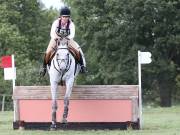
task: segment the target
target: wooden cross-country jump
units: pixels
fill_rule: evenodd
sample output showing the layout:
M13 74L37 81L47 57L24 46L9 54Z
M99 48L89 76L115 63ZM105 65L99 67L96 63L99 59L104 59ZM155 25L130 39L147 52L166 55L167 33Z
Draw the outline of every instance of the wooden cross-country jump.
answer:
M69 112L68 117L68 124L65 125L60 123L63 111L63 104L65 89L65 87L59 86L58 97L58 103L57 118L58 128L61 129L108 129L126 128L130 126L133 128L138 129L140 116L139 111L139 106L138 85L76 85L73 89L70 100ZM50 86L16 86L13 94L14 106L15 109L13 127L14 129L18 129L22 127L26 129L42 129L49 128L51 121L51 97Z

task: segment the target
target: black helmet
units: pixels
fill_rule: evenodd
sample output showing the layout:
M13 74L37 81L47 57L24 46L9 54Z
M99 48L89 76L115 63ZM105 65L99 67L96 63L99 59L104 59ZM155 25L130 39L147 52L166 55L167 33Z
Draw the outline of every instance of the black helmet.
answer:
M60 16L70 16L71 12L70 14L70 9L67 7L63 7L60 12Z

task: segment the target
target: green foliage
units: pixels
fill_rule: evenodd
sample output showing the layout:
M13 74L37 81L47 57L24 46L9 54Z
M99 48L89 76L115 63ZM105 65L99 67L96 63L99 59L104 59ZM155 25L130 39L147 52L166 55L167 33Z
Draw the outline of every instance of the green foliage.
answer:
M49 41L49 32L52 22L57 15L57 11L50 9L48 10L43 8L41 4L35 0L28 1L24 0L1 0L0 5L0 56L15 54L15 59L17 70L17 76L16 85L44 85L49 84L49 78L40 78L39 73L40 63L42 62L42 58ZM12 85L11 81L3 81L3 70L1 70L0 78L0 93L12 93Z
M73 1L69 3L73 5L71 10L75 10L77 14L78 13L75 17L75 22L78 22L77 29L78 29L77 34L78 35L77 39L80 44L86 45L83 49L85 52L89 69L91 74L86 78L86 83L91 84L92 82L96 84L133 84L137 83L136 74L135 70L138 69L134 66L130 66L133 68L129 68L129 65L136 65L136 60L137 54L130 51L125 44L130 44L123 41L127 40L121 37L125 37L124 28L127 24L124 24L122 20L123 16L121 12L123 8L118 8L123 5L123 2L112 1L112 2L104 0L103 2L93 1L88 1ZM129 53L132 57L126 57L123 52Z
M86 56L90 69L90 74L86 79L78 80L81 82L84 80L91 85L91 82L98 84L137 84L137 50L152 52L153 60L152 64L148 65L148 67L143 66L143 74L142 78L144 91L143 90L144 97L154 101L161 102L161 105L167 106L171 106L171 98L172 94L177 92L175 79L177 76L180 63L179 64L180 51L179 41L180 31L180 13L179 15L180 4L179 0L170 1L170 0L165 1L159 0L128 0L114 1L104 0L100 2L96 0L77 0L73 1L68 1L74 11L75 22L77 22L78 35L77 40L85 44L84 48ZM176 79L177 83L180 79Z

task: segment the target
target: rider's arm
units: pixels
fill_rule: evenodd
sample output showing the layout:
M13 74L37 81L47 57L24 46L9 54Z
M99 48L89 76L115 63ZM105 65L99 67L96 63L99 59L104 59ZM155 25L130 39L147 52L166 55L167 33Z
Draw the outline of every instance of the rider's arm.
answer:
M58 26L59 22L58 18L57 20L54 21L51 27L50 37L54 39L58 38L58 35L56 34L56 30Z
M70 35L66 36L68 37L66 38L73 39L75 35L75 26L73 22L71 22L69 26L70 31Z

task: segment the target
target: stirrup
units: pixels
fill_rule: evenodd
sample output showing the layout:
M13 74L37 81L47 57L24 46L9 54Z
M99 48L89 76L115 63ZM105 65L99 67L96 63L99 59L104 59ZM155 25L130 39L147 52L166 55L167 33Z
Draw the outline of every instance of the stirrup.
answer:
M44 77L46 73L47 68L46 67L42 67L40 70L40 74L39 72L40 76Z
M80 73L88 73L87 68L86 67L82 65L80 71Z

